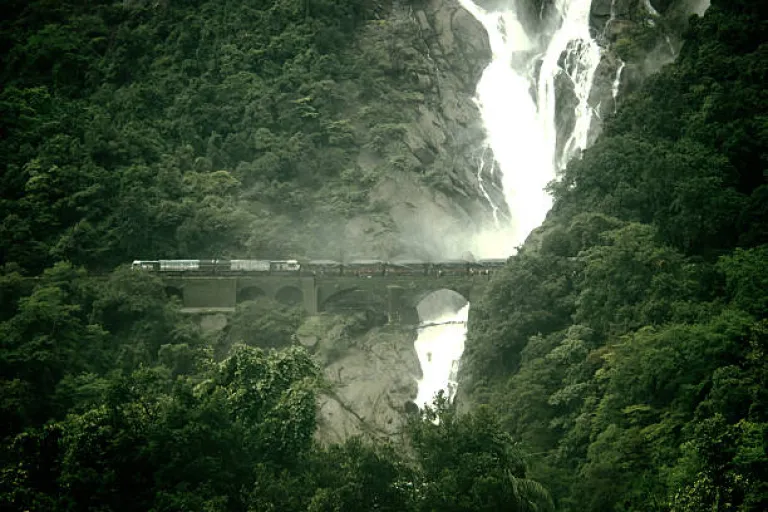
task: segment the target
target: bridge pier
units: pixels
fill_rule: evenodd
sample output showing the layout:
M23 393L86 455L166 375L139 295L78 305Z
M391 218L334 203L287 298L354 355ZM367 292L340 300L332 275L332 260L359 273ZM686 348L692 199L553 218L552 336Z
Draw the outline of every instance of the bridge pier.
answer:
M401 323L402 298L404 291L403 287L395 285L387 285L388 305L388 323L393 324L397 324Z
M305 277L307 278L302 278L301 287L303 298L303 306L305 311L310 315L317 315L319 310L317 289L314 277Z

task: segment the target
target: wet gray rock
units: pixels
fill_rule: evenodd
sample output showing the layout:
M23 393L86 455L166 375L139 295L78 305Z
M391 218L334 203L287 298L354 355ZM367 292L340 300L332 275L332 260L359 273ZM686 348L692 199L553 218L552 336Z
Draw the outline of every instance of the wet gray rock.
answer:
M579 101L573 89L571 80L563 73L559 73L555 78L556 99L555 112L555 117L557 124L557 133L556 146L557 154L561 153L575 125L575 107L578 105Z
M651 0L651 6L660 13L660 18L655 21L657 39L655 47L640 57L625 63L618 86L617 101L613 98L617 72L622 63L614 49L614 45L621 39L631 39L637 30L651 29L648 10L643 0L593 0L591 8L591 24L603 49L603 57L597 70L589 101L597 116L590 133L590 144L596 139L601 130L601 121L612 115L625 96L641 86L646 77L656 72L664 65L674 60L679 49L679 34L672 32L672 26L681 31L686 24L687 17L692 13L702 14L709 5L709 0Z
M444 185L444 192L458 195L457 205L464 211L457 214L456 218L463 218L465 213L479 225L490 222L490 208L480 191L476 176L485 135L480 114L474 101L475 90L483 71L490 61L491 53L485 29L455 0L427 0L420 3L413 11L421 31L420 38L423 42L428 56L428 73L435 87L426 96L425 104L419 110L414 129L409 131L410 148L416 137L422 137L425 146L434 150L434 160L426 159L423 150L417 156L421 162L429 162L424 173L445 173L451 185ZM498 181L488 187L494 203L504 206L504 199Z
M456 205L458 200L465 199L467 193L459 186L448 192L422 184L414 175L402 172L393 174L378 184L370 193L371 202L386 206L386 222L370 216L356 218L347 224L346 235L348 239L362 240L354 257L389 258L404 254L424 260L435 260L443 258L457 258L471 246L471 231L481 227L470 213Z
M592 105L599 119L605 119L614 113L618 106L619 100L625 95L627 88L627 77L629 76L626 64L624 65L618 85L618 95L615 101L613 96L614 92L613 89L617 78L618 72L622 65L622 63L613 52L608 51L603 53L600 63L596 71L593 87L590 93L589 103ZM591 136L593 141L597 134L597 129Z
M637 21L632 19L633 12L644 12L645 8L642 4L643 0L593 0L590 12L590 23L595 33L600 36L605 36L608 30L614 29L618 26L629 21Z
M404 9L392 11L391 18L406 28L413 40L409 47L413 86L420 96L412 111L405 113L409 119L403 124L402 147L409 154L399 162L404 173L390 172L394 179L385 179L369 192L372 209L381 210L380 216L365 215L348 222L345 231L346 240L355 240L361 256L382 258L391 253L423 254L433 258L456 256L470 247L470 237L493 221L491 206L480 189L477 174L483 152L485 135L479 111L474 101L476 85L491 56L487 35L483 27L455 0L424 0ZM387 156L363 149L358 160L359 167L373 171L387 161ZM484 177L486 190L495 205L506 208L499 177Z
M325 330L314 327L316 339L315 356L322 367L324 376L330 388L320 396L318 402L318 430L316 436L319 441L326 443L341 442L352 436L361 435L376 438L394 439L399 437L407 417L406 404L414 399L417 393L417 379L420 375L420 368L413 345L415 331L385 327L373 329L364 334L356 336L346 336L339 317L328 317Z
M613 0L593 0L590 12L590 25L595 28L598 33L603 32L604 28L611 18Z

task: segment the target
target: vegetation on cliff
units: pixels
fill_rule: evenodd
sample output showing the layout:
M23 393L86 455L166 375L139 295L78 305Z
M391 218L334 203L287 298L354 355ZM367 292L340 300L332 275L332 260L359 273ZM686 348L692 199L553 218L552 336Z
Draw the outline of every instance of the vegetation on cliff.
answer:
M163 511L194 510L238 511L255 510L356 510L427 511L437 508L461 511L499 510L498 503L506 503L511 511L549 502L544 489L527 479L525 466L510 439L487 409L461 418L441 399L427 418L413 417L405 434L414 450L407 455L382 442L372 445L355 438L339 446L318 446L313 440L317 428L316 393L326 387L315 362L304 349L293 347L267 353L257 346L285 343L286 328L296 325L295 313L278 308L265 312L263 303L246 303L228 335L232 344L221 359L211 344L166 295L158 278L128 270L115 271L108 279L94 278L64 262L44 272L30 292L17 274L6 273L0 283L4 305L0 333L1 410L0 507L4 510L58 511L62 510ZM439 426L431 422L438 414L442 420Z
M356 213L380 214L367 195L370 187L393 170L414 171L413 157L402 142L404 116L424 99L411 67L419 54L407 46L419 43L407 23L385 17L379 2L282 0L278 2L113 0L48 2L3 1L4 20L0 24L1 69L0 138L0 264L14 262L35 274L61 259L93 269L110 270L130 257L195 257L335 255L340 221ZM358 166L359 148L367 148L372 165Z
M160 0L6 1L0 26L0 406L0 510L220 511L275 510L497 510L501 501L511 510L548 504L544 490L528 480L520 456L487 411L459 419L445 403L437 403L440 426L415 417L407 431L413 450L405 455L382 442L374 446L355 439L336 447L315 444L317 392L325 387L315 362L303 349L263 352L263 348L289 346L302 314L263 300L241 304L226 333L207 339L152 276L116 267L134 258L320 255L337 244L336 221L361 213L380 215L380 207L366 197L372 184L396 171L437 186L443 178L421 173L403 139L405 116L425 100L411 71L412 60L427 58L409 47L419 42L411 21L386 14L388 3L352 0L206 1ZM362 147L371 163L357 165ZM452 494L457 484L468 494Z
M768 505L768 409L766 351L768 344L768 119L768 9L763 1L715 1L702 19L692 19L678 60L650 79L607 124L603 136L551 186L556 202L545 224L494 283L482 303L473 306L466 369L473 382L472 396L503 412L505 427L527 452L537 453L534 476L551 489L561 510L642 511L764 510Z
M551 187L556 203L542 230L515 256L472 313L466 365L475 400L489 403L462 417L440 398L424 418L413 418L405 432L408 450L353 439L335 447L315 444L316 393L325 386L315 362L301 348L264 352L262 348L289 345L301 314L263 301L241 305L228 331L215 340L205 338L154 277L122 269L95 277L132 257L308 254L334 238L334 219L382 212L366 195L370 185L391 172L419 171L403 144L404 114L424 101L411 66L419 57L410 27L382 14L388 2L337 0L222 1L158 0L27 2L4 0L0 32L0 444L0 507L4 510L233 510L452 510L545 510L554 505L563 510L759 511L768 508L768 366L768 184L768 13L762 0L716 0L703 19L691 21L679 59L628 99L594 146ZM358 166L361 146L377 164ZM442 178L433 174L418 178L440 187Z

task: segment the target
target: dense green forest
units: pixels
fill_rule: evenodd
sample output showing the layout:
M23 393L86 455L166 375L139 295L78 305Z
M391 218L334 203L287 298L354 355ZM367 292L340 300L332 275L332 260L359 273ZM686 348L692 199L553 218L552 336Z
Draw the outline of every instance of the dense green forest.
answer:
M336 0L224 1L160 0L32 1L3 0L0 40L2 55L0 102L0 434L0 509L26 511L227 511L490 510L547 509L552 502L541 486L527 479L523 456L487 409L461 418L442 400L425 418L413 417L406 430L409 451L354 439L335 447L316 444L316 395L327 386L315 361L303 349L287 348L303 314L270 301L247 302L238 309L225 333L211 339L168 298L159 280L118 266L134 258L318 255L335 219L357 213L378 214L365 197L370 184L393 169L408 171L400 140L402 115L423 98L408 88L408 35L384 10L386 3ZM360 145L380 154L383 163L368 176L352 162Z
M646 82L607 123L602 137L550 187L556 202L535 241L524 246L480 303L473 306L465 365L475 401L490 403L503 414L503 426L526 452L533 453L534 477L550 489L561 510L578 511L755 511L768 509L768 134L768 5L764 1L715 0L703 19L692 18L679 59Z
M333 230L337 220L359 211L376 216L377 208L366 199L369 187L382 174L406 167L401 141L391 135L401 133L404 115L424 96L402 85L410 83L409 64L415 57L407 46L415 37L405 34L397 20L380 19L378 2L321 0L287 0L275 2L150 0L35 2L4 0L0 36L2 54L1 135L0 264L14 262L35 274L62 259L93 269L109 270L131 258L320 256L339 240ZM366 174L353 162L361 146L379 154L382 163Z
M475 407L464 416L440 398L423 418L412 417L404 433L406 448L356 439L330 447L315 443L316 395L327 386L315 361L303 349L284 348L302 319L299 312L268 302L245 303L224 338L211 340L169 299L157 278L116 267L135 257L302 255L329 249L320 244L335 220L357 213L379 214L365 195L370 185L392 170L410 170L401 150L404 113L424 99L411 84L412 35L387 13L387 2L348 0L90 0L0 0L0 294L0 509L25 511L291 511L408 511L588 510L759 511L768 508L768 99L768 8L762 0L715 0L704 18L691 20L680 57L627 99L597 142L551 186L556 203L541 231L510 262L472 312L466 360L467 391ZM383 156L375 173L362 174L353 159L362 145Z

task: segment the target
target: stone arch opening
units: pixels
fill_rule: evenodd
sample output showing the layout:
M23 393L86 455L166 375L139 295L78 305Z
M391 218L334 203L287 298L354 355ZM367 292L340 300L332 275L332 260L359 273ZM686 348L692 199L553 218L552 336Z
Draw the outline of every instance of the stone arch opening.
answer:
M469 301L464 295L452 289L444 288L437 290L431 291L417 298L415 308L420 322L425 323L436 320L443 316L457 312L467 305Z
M166 286L164 289L166 296L170 299L176 298L183 303L183 291L181 288L173 286Z
M367 295L365 291L357 288L349 288L334 292L323 300L319 305L319 311L334 311L352 309L359 307L363 304L367 303Z
M242 289L238 292L236 301L238 304L242 302L255 300L261 297L266 296L266 293L260 288L255 286L251 286Z
M277 301L283 304L293 306L302 304L303 300L303 292L298 288L294 286L285 286L278 291L275 297Z

